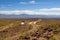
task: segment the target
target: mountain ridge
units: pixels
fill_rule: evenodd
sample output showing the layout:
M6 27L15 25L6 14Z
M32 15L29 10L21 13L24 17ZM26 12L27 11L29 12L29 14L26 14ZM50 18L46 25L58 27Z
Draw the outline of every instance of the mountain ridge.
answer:
M0 18L60 18L60 15L33 15L25 14L13 15L15 14L8 15L4 14L0 14Z

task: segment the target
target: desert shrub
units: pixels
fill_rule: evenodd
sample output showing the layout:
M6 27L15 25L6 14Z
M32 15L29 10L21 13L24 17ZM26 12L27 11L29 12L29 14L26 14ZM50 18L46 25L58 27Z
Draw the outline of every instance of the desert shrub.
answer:
M0 37L0 40L2 40L4 39Z
M58 28L58 24L56 22L52 22L48 24L47 27L53 28L54 29Z
M33 28L32 25L29 25L29 29L28 27L29 30Z
M20 35L18 40L27 40L31 38L28 36L27 30L26 32L22 33L21 36Z
M57 40L53 37L51 37L51 40Z
M56 27L58 24L55 22L51 22L50 25L54 27Z

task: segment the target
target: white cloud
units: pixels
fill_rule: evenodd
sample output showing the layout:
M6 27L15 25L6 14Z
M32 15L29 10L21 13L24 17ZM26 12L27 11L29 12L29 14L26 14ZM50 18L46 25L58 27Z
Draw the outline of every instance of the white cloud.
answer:
M0 14L13 14L17 15L21 14L25 14L38 15L60 15L60 8L42 8L44 9L32 10L19 10L7 11L0 11Z
M0 11L0 14L8 14L6 15L13 14L17 15L22 14L33 14L34 12L30 10L14 10L12 11Z
M37 2L33 1L29 1L30 4L35 4Z
M35 0L31 0L33 1L25 2L19 2L19 4L37 4Z
M28 4L25 2L20 2L20 4Z
M52 4L48 2L37 2L34 0L26 2L23 1L18 3L21 4Z
M52 15L60 15L60 8L48 8L50 9L44 8L46 9L40 9L39 12L44 12L41 14Z
M57 10L55 11L60 10L60 8L48 8L50 9L45 8L43 9L39 9L41 10L48 11L52 11Z

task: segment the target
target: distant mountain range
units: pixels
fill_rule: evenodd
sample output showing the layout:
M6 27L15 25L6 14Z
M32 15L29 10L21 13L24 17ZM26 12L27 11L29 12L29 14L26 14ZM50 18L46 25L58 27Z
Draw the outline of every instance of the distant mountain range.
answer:
M0 18L60 18L60 15L30 15L26 14L14 15L10 15L0 14Z

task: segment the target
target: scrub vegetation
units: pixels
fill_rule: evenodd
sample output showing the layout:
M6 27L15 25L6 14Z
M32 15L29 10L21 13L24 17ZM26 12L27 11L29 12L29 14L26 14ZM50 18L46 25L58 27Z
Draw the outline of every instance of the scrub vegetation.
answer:
M24 19L0 19L0 40L60 40L60 19L46 19L32 18L26 18ZM25 24L20 24L23 22Z

